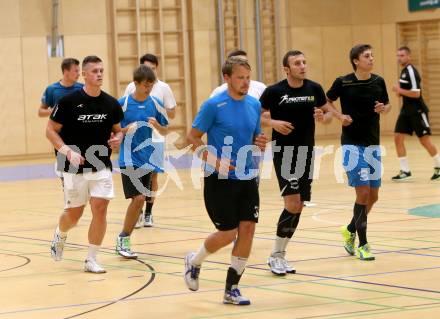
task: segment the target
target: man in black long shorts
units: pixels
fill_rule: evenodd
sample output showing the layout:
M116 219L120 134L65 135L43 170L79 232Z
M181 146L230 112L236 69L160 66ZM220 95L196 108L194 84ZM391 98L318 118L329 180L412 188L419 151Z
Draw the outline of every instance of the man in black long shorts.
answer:
M254 166L253 155L259 156L261 152L255 152L256 145L264 151L266 139L261 133L260 123L261 107L260 102L247 94L250 81L250 67L247 61L238 57L231 57L226 60L222 68L224 79L228 86L227 90L216 95L204 102L194 121L187 138L192 147L202 158L206 162L204 184L204 200L207 211L217 231L209 235L196 253L192 252L186 255L184 276L185 282L189 289L194 291L199 289L199 275L202 262L211 254L235 241L231 256L231 262L227 275L223 302L227 304L244 305L249 305L251 300L241 295L238 284L245 269L246 263L250 253L256 224L259 216L259 197L256 179L258 171ZM208 137L206 146L201 138L206 132Z
M396 176L392 177L393 182L404 181L412 178L405 147L404 142L405 135L411 135L415 132L421 144L433 158L434 164L434 173L431 178L432 181L440 181L440 155L435 145L433 145L430 138L431 132L428 115L429 110L424 101L421 92L421 78L417 70L411 63L411 52L408 47L404 46L398 49L397 54L398 62L403 68L400 75L399 84L393 87L393 91L403 100L402 107L396 123L394 140L395 142L396 150L400 165L400 171Z
M274 247L268 260L268 264L273 274L282 276L288 273L295 273L295 269L289 265L285 258L287 246L297 227L305 201L310 201L311 195L311 186L313 178L313 151L315 140L315 117L318 121L331 120L331 114L323 115L326 103L326 97L321 85L306 78L306 60L304 54L299 51L288 51L283 58L283 66L288 78L266 88L260 99L263 110L270 111L273 146L273 161L281 193L284 200L284 208L279 218Z

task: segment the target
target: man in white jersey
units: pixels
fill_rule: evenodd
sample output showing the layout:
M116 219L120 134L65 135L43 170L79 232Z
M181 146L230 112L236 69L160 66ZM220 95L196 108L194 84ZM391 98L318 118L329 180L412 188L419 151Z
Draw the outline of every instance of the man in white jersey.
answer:
M167 116L172 120L175 116L175 112L176 102L172 91L169 85L166 83L157 79L151 91L150 95L156 97L163 103ZM145 227L153 227L153 222L152 209L154 202L154 197L147 197L146 200L145 213L141 214L135 228ZM155 55L147 53L140 58L140 64L149 67L157 74L156 70L159 64L157 57ZM153 130L152 140L157 148L159 148L157 154L161 153L163 156L164 152L165 138L161 135L157 131ZM153 194L158 191L158 172L163 172L163 164L161 169L159 168L153 172L151 180L151 185L150 189ZM131 82L127 87L124 93L124 96L134 93L136 88L134 82Z
M251 80L250 83L249 90L247 94L257 99L259 99L262 94L266 88L266 86L264 83L257 81ZM237 56L245 60L248 60L246 51L241 50L237 50L233 51L228 54L228 58L235 56ZM212 97L218 94L227 90L227 84L226 82L221 85L213 90L210 96L211 97Z

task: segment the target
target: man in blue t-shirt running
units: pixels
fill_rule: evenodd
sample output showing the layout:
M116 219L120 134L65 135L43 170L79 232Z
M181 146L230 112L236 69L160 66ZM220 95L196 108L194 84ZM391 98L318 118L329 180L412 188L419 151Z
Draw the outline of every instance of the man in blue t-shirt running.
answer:
M62 79L48 86L45 90L41 99L41 104L38 111L38 117L49 117L52 112L53 108L57 105L59 100L66 95L83 87L82 83L77 83L80 73L79 60L72 58L65 58L61 64L61 68L63 76Z
M228 270L223 303L239 305L250 305L250 300L242 296L237 286L245 268L247 260L250 254L255 227L259 214L259 198L257 182L258 170L253 163L252 156L260 156L260 150L264 150L267 139L261 132L260 124L261 106L258 100L248 95L251 68L246 60L238 57L232 57L227 59L222 68L224 79L228 86L227 90L205 101L201 107L193 123L192 128L187 137L189 143L205 163L204 194L205 205L209 216L215 226L217 231L208 236L197 253L189 252L185 258L185 270L184 279L189 289L194 291L199 289L199 275L202 262L211 254L235 241L231 258L231 264ZM207 145L203 144L201 137L207 133Z
M168 122L165 109L158 99L149 95L152 89L156 80L156 76L153 70L145 65L141 65L133 72L133 78L136 89L133 93L119 99L119 103L124 111L124 118L121 122L122 131L126 133L119 154L119 165L121 169L121 173L123 188L126 199L132 199L127 209L122 231L117 238L116 247L116 252L120 255L125 258L133 259L137 258L137 254L130 249L130 236L141 213L146 196L151 196L150 184L153 171L157 170L161 163L158 159L157 152L161 152L152 142L152 138L153 128L163 135L167 134L167 128Z

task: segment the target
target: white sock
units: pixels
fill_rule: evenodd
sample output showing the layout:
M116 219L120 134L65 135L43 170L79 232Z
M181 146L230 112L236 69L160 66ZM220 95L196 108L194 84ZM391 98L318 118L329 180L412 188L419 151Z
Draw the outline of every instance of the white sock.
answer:
M206 250L204 243L203 243L199 249L199 251L195 254L190 262L194 265L196 266L200 266L202 263L211 253Z
M407 157L401 157L397 158L399 159L401 170L405 172L410 172L410 170L408 161Z
M287 247L287 246L291 238L287 237L285 238L284 239L284 240L282 248L282 252L284 252L285 254Z
M238 275L240 275L244 272L247 261L247 258L239 257L231 255L231 268L235 269L236 270Z
M280 253L284 251L285 251L288 241L289 240L288 237L284 238L282 238L278 236L276 236L274 247L272 252L272 256L275 254ZM287 238L287 242L286 240Z
M87 260L92 260L96 261L96 257L98 252L100 248L100 246L91 244L89 244Z
M434 165L437 169L438 168L440 167L440 154L438 153L432 157L434 161Z
M59 224L56 229L56 232L60 237L65 238L67 237L67 232L64 232L60 231L59 226Z

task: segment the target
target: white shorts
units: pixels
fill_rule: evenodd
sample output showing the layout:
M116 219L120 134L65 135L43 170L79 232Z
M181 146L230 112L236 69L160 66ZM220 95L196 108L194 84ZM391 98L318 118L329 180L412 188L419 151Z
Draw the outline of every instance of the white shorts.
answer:
M114 190L112 176L112 172L108 169L107 169L96 172L92 172L81 174L75 174L63 172L64 188L65 208L72 208L86 205L91 197L107 199L108 200L114 198Z

